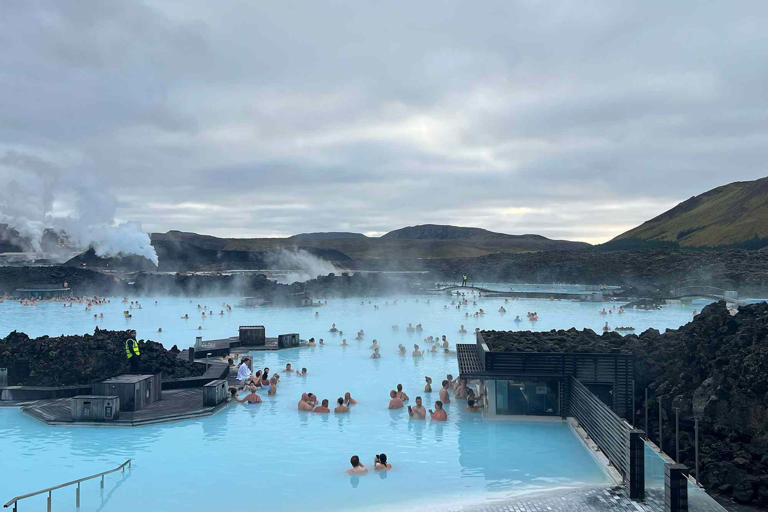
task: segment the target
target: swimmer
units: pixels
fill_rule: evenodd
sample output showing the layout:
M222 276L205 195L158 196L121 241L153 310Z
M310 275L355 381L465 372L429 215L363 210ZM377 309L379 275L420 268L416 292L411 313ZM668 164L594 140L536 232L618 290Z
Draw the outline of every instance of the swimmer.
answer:
M429 393L433 392L432 391L432 389L431 385L432 381L431 377L427 376L425 376L426 385L425 386L424 392Z
M397 393L395 390L391 390L390 393L390 397L391 399L389 403L388 409L400 409L404 407L403 401L399 398L398 399Z
M371 346L368 348L374 350L379 347L378 343L376 339L374 339Z
M418 395L415 400L416 405L412 407L408 405L409 416L414 419L418 419L422 420L426 418L426 412L427 412L425 408L422 404L422 398Z
M307 370L306 368L302 368L301 371L297 370L296 373L298 375L303 376L307 376Z
M319 345L324 345L324 341L321 337L319 340Z
M162 333L163 331L162 332L162 327L159 327L157 331L158 333Z
M293 371L291 365L291 363L287 363L285 368L284 371L284 372L288 373L292 373Z
M405 353L406 355L406 348L404 345L400 344L398 346L399 353L404 355Z
M375 359L379 358L381 357L379 349L379 347L376 347L370 357L370 358Z
M606 332L611 330L610 326L609 325L607 321L603 327L603 331L605 331Z
M343 337L341 345L344 346L348 346L348 344L345 337L344 339Z
M367 473L367 469L360 461L358 455L353 455L350 460L352 468L347 470L347 474L353 475L354 474L363 474Z
M355 399L351 397L351 393L350 392L346 392L344 396L344 402L346 406L354 405L358 403Z
M414 348L413 353L412 352L413 357L419 357L423 355L423 353L419 350L419 346L418 344L414 344Z
M198 330L202 330L202 326L200 324L197 329Z
M382 453L375 456L374 461L374 470L382 470L386 471L392 469L392 465L387 462L387 458L386 454Z
M268 393L269 396L274 396L276 393L276 386L278 381L278 377L277 376L273 376L270 380L269 388Z
M329 332L334 333L338 331L338 329L336 327L335 323L332 323L332 325L330 329L329 328Z
M319 312L315 312L314 315L315 318L318 318L319 316Z
M316 347L315 340L313 337L308 340L308 346L312 347Z
M327 399L323 399L321 405L317 406L313 411L315 413L330 413L330 409L328 407L329 402Z
M463 324L460 326L459 333L462 334L466 334L467 332L464 325Z
M443 407L443 403L439 400L435 402L435 411L429 410L431 421L447 421L447 414Z

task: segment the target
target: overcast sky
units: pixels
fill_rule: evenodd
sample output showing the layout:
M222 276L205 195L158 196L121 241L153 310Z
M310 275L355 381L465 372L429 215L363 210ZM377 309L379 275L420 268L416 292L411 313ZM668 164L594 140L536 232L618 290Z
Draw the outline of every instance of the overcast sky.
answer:
M184 230L226 236L277 236L312 231L353 231L378 234L407 225L435 223L475 226L510 233L536 233L555 238L602 242L688 198L720 184L768 176L768 2L467 1L457 2L217 1L137 2L4 0L0 10L0 179L25 178L42 166L62 175L53 193L53 215L72 211L72 183L102 188L116 199L116 218L141 223L146 231Z

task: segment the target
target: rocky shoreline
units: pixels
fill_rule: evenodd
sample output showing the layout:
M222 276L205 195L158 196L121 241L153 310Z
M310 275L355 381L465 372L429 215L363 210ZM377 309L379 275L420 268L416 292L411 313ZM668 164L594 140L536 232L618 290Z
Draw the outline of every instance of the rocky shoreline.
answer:
M0 367L8 368L8 385L55 386L85 385L130 371L130 365L125 356L125 340L130 337L128 331L109 331L96 328L93 334L30 338L26 334L14 331L0 341ZM162 374L162 379L172 379L201 376L205 371L204 365L181 360L177 358L179 351L174 347L167 351L160 343L149 340L138 340L141 357L141 373Z
M730 314L723 301L708 306L691 322L678 329L669 329L663 334L651 328L639 335L622 336L611 332L600 335L590 330L579 331L575 329L542 332L484 331L483 336L489 344L526 351L561 350L584 352L625 351L635 355L636 423L642 429L644 392L647 387L651 395L648 434L658 445L658 403L662 403L663 445L668 453L674 454L674 409L678 407L680 416L680 462L694 469L694 414L700 415L700 456L701 480L707 489L740 502L768 507L768 306L765 302L740 307L735 317Z

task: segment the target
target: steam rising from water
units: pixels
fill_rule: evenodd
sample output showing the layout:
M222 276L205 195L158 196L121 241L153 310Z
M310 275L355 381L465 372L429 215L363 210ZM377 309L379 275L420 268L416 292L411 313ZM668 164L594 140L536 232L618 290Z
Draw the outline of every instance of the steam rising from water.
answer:
M0 159L0 223L7 224L21 235L29 251L41 256L57 259L67 258L74 251L80 252L92 246L98 256L140 255L157 264L158 258L147 234L141 231L139 223L119 222L115 219L117 201L92 176L88 176L78 170L66 170L33 156L8 150ZM52 231L58 235L64 246L44 246L43 242L46 231Z
M275 252L269 253L266 258L268 264L275 268L290 270L287 274L276 276L277 283L288 284L295 282L304 282L329 273L339 273L340 269L327 260L324 260L302 249L290 250L282 249Z

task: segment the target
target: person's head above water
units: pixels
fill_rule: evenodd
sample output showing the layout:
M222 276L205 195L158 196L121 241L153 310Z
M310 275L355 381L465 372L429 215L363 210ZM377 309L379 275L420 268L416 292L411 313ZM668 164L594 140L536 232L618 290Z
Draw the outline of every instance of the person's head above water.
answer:
M395 398L397 396L397 392L395 390L391 390L390 392L390 396L391 398Z
M327 407L329 404L329 403L328 399L323 399L321 403L323 408L324 407L327 408Z
M337 400L337 402L340 406L343 405L344 401L344 398L340 397Z
M417 406L421 406L422 404L422 400L421 396L417 396L415 400Z
M382 454L377 455L380 464L385 465L387 464L387 457L385 453L380 453Z
M359 466L360 464L360 460L358 456L357 455L353 455L350 460L350 462L353 468L355 468Z
M443 380L442 383L442 385L444 388L449 386L449 381L447 380Z
M397 384L397 386L396 387L398 392L401 392L403 388L402 384Z

